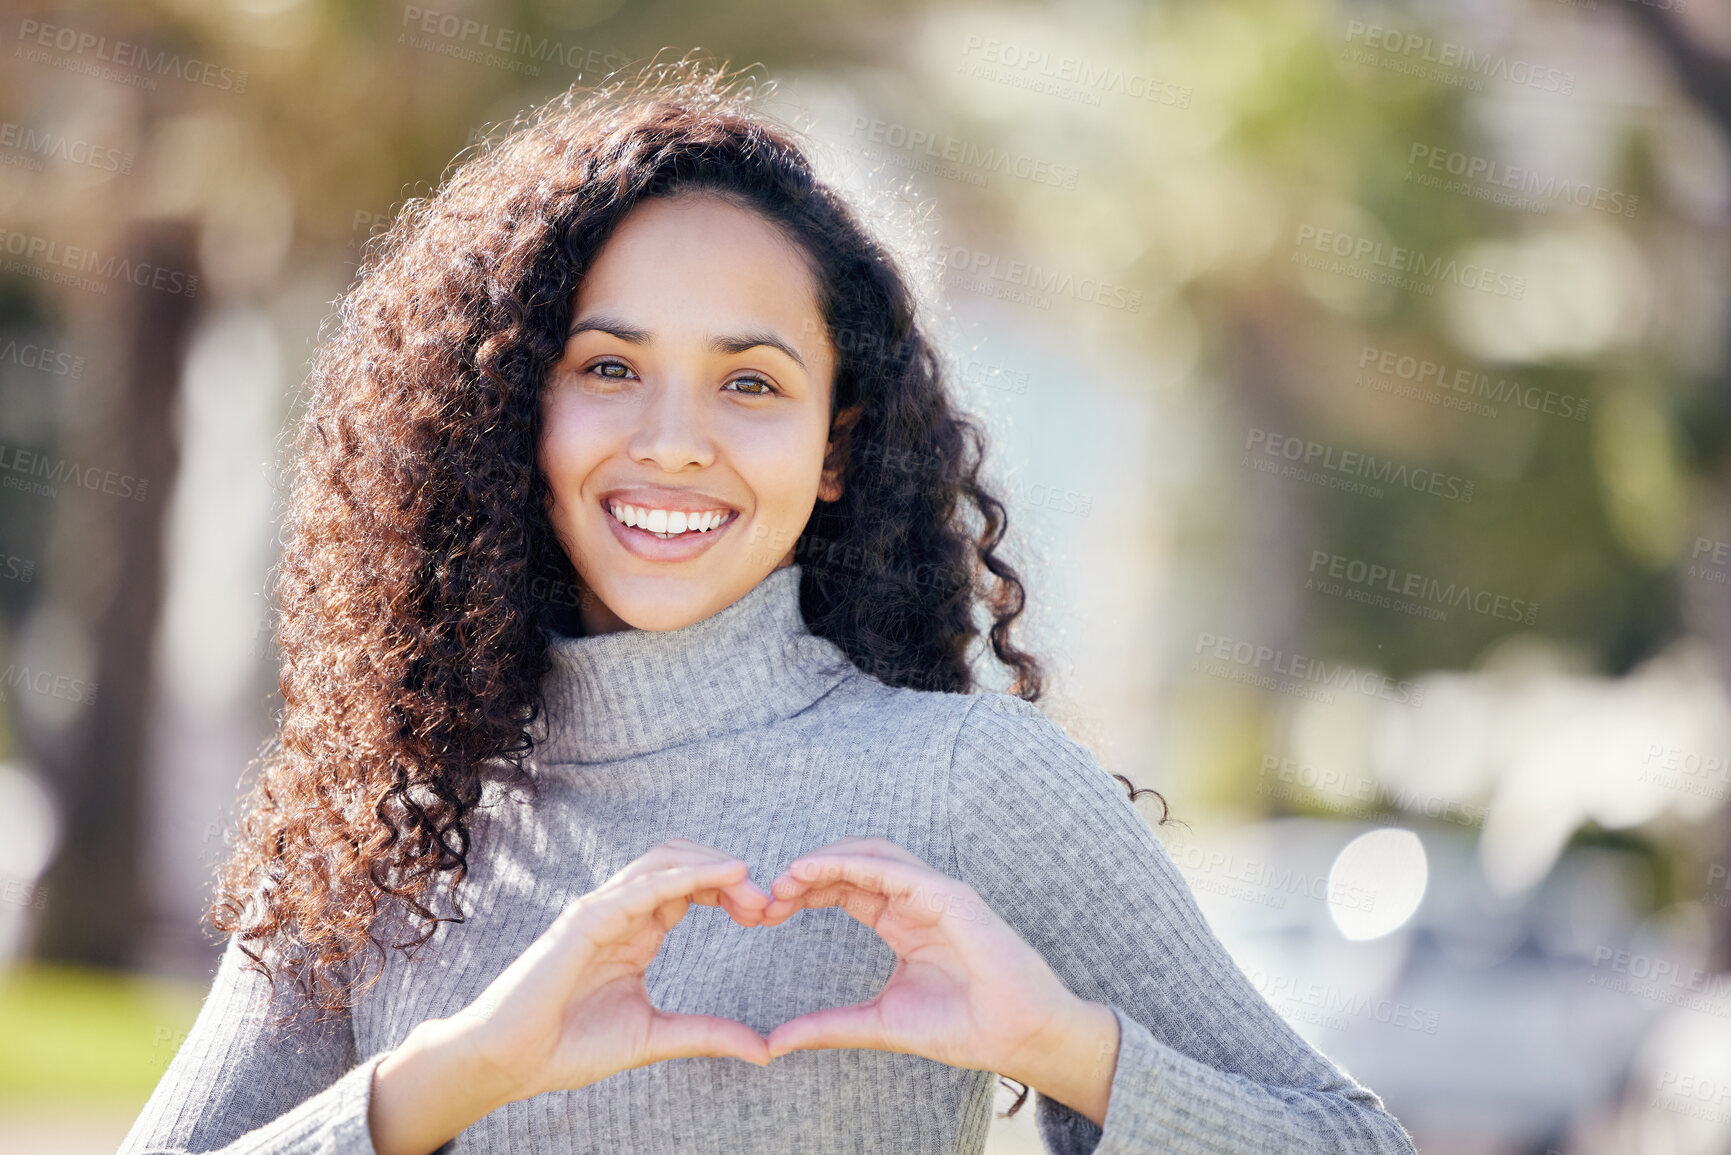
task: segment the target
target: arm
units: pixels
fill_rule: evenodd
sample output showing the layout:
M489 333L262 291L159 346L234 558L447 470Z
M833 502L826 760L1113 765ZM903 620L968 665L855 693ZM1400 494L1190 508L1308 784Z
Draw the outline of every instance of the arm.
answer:
M1101 1070L1055 1074L1070 1095L1086 1099L1091 1079L1110 1079L1103 1127L1041 1091L1035 1116L1048 1149L1058 1155L1112 1155L1159 1150L1217 1153L1278 1152L1413 1152L1410 1138L1377 1098L1309 1046L1258 994L1213 934L1158 838L1113 777L1034 706L1008 694L977 694L959 731L951 769L948 806L956 859L953 872L1039 952L1074 995L1110 1008L1120 1028L1115 1054L1105 1054ZM1066 1043L1073 1055L1107 1036L1081 1016Z
M449 1018L421 1020L400 1045L357 1064L349 1017L318 1024L305 1013L293 1038L280 1038L268 1025L270 989L232 939L194 1027L120 1149L120 1155L284 1155L417 1155L446 1150L460 1131L501 1105L548 1091L579 1088L626 1070L677 1057L730 1056L761 1065L769 1063L766 1042L754 1029L720 1016L662 1013L649 1000L643 976L666 935L693 903L723 907L743 926L756 926L769 899L749 880L747 863L686 839L674 839L653 848L571 905L467 1007Z
M280 1035L269 1028L269 985L231 938L224 952L215 980L187 1037L120 1147L120 1155L178 1155L195 1152L350 1155L375 1155L367 1127L372 1072L388 1051L357 1065L349 1018L314 1025L307 1016L305 1029Z

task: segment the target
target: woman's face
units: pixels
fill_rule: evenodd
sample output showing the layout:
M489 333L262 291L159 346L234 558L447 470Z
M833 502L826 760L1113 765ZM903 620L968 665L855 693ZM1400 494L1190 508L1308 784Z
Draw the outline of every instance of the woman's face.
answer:
M587 590L580 611L585 631L592 634L628 628L670 630L704 619L737 600L773 570L793 561L793 546L819 499L834 501L841 495L835 475L824 472L835 359L818 305L816 283L801 254L781 232L758 214L709 195L646 201L629 213L606 243L576 292L567 345L544 390L539 463L553 494L552 523Z

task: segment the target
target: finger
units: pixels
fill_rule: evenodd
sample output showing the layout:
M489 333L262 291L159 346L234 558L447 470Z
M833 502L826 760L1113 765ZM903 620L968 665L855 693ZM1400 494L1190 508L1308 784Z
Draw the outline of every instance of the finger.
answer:
M753 885L743 894L738 889L717 891L718 903L737 924L748 927L761 926L763 912L773 900L758 887Z
M662 927L670 929L682 919L691 904L691 899L687 897L682 897L669 900L658 905L655 911L655 917Z
M802 910L841 907L870 926L891 901L880 892L842 883L827 883L823 885L802 890L786 898L777 898L766 905L760 917L759 925L773 927L785 922ZM905 906L901 909L913 909Z
M771 897L745 874L738 881L727 885L694 891L690 896L690 901L703 905L722 907L737 920L743 917L754 918L771 901Z
M725 908L736 919L755 919L757 914L771 899L747 877L742 877L739 882L720 887L708 886L697 889L679 899L663 905L659 913L662 921L669 926L674 925L684 914L683 906L676 908L675 903L685 903Z
M759 1065L766 1065L772 1057L764 1037L745 1024L720 1016L658 1013L651 1024L647 1049L649 1056L642 1065L671 1058L706 1056L734 1057Z
M862 1048L890 1051L904 1050L885 1031L875 1003L863 1003L857 1005L826 1009L794 1018L774 1028L768 1037L767 1048L771 1058L794 1051L831 1048Z
M682 838L675 838L654 846L621 869L616 876L622 880L641 876L674 866L735 860L737 856Z
M723 887L708 887L694 891L684 899L695 904L722 908L738 923L748 926L758 925L762 911L772 899L747 877L734 884ZM673 925L684 912L665 910L661 919L669 926Z
M617 888L683 866L703 866L713 864L744 864L742 860L682 839L675 839L648 852L609 881ZM681 897L685 902L724 907L735 921L747 926L760 925L760 911L772 900L742 869L738 880L719 886L699 887ZM662 905L657 914L658 920L666 927L674 926L684 916L684 909L674 901Z
M792 898L813 889L843 884L881 895L895 901L910 901L923 889L930 889L938 880L963 885L925 867L866 854L829 854L802 858L790 863L787 874L773 882L771 889L775 899Z
M844 857L884 859L927 870L933 869L925 861L892 841L881 837L849 836L821 848L806 852L793 860L778 879L795 877L792 867L802 862Z
M771 886L776 899L764 910L764 924L773 926L787 920L797 910L841 905L851 915L871 925L886 907L893 909L899 917L923 925L935 923L945 915L967 922L990 924L995 917L968 884L927 868L888 862L875 858L853 859L828 858L790 866L797 874L814 876L779 879Z
M603 888L585 897L593 900L587 909L594 936L603 940L625 937L638 930L651 914L676 900L690 901L693 896L734 886L744 875L748 867L740 859L666 868ZM663 925L671 927L676 919Z
M804 853L798 858L819 857L834 854L865 854L890 858L916 865L926 865L923 860L890 839L879 836L850 835L819 848L815 848Z
M886 911L891 908L893 902L878 891L838 883L828 884L805 891L788 899L778 899L765 909L764 924L770 926L779 925L800 911L839 907L855 919L869 926L877 927ZM932 919L922 915L913 915L917 921L926 922ZM904 904L896 909L910 913L913 908Z

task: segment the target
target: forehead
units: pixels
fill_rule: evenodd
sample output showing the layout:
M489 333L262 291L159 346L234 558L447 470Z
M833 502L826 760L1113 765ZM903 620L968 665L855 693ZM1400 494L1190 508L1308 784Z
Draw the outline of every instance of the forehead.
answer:
M801 249L778 227L754 211L714 195L688 194L645 201L626 215L600 251L576 293L576 316L594 308L627 314L626 319L658 333L702 329L706 334L755 325L771 325L800 347L826 345L816 280Z

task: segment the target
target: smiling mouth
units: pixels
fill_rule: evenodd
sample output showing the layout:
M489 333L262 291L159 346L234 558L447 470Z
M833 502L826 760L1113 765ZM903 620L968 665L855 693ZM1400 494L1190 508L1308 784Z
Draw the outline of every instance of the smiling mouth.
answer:
M665 510L619 502L604 502L604 506L611 517L625 526L638 529L664 540L711 533L731 522L737 515L736 511L725 509L691 512Z

